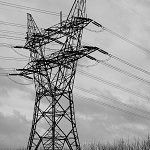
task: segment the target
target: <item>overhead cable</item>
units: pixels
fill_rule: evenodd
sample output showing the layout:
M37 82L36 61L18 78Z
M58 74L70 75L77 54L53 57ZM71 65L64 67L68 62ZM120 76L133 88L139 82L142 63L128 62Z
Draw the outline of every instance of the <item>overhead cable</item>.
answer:
M113 105L103 102L102 101L91 98L87 98L84 96L82 96L77 93L74 94L82 98L82 100L86 100L86 101L95 103L101 105L102 105L109 108L122 112L126 113L139 118L139 117L142 118L147 119L145 120L149 119L150 119L150 118L147 114L147 117L146 115L142 115L128 110L120 108L121 107L117 107ZM102 96L101 98L103 98Z
M8 57L0 56L0 59L4 60L8 60L9 62L9 60L20 61L27 61L29 59L20 58L12 57Z
M10 48L17 54L25 58L30 58L24 54L21 53L14 49L16 48L12 47Z
M78 73L87 77L95 80L99 82L101 82L112 87L114 87L125 92L127 92L134 95L138 97L147 100L145 101L150 101L150 97L149 97L138 92L128 88L124 87L119 84L103 79L105 78L95 76L95 75L88 73L82 70L77 69L79 70L77 71Z
M12 3L4 2L5 1L0 1L0 5L2 5L16 8L21 9L28 10L40 13L42 13L50 15L60 16L60 13L56 12L48 11L49 10L44 10L36 8L25 6ZM62 15L65 16L67 15Z
M14 45L7 43L0 43L0 47L10 47Z
M1 70L0 73L3 74L7 73L7 71L15 71L17 69L13 68L3 68L5 67L1 68L0 69ZM3 71L3 72L2 73L2 71Z
M1 74L0 72L0 76L3 77L7 77L9 75L7 74Z
M100 98L107 99L105 100L110 100L118 103L122 105L123 106L127 107L131 109L140 112L138 113L142 112L147 115L150 113L147 111L142 110L131 106L121 102L121 101L114 100L113 98L107 97L108 96L98 94L97 96L97 94L83 88L76 86L75 85L75 89L77 89L81 91L85 92L89 94L91 94ZM147 116L144 116L128 110L124 109L123 109L119 107L114 106L105 102L100 101L92 98L88 98L93 100L95 100L91 102L97 102L101 104L112 108L123 112L131 114L136 116L141 117L147 118Z
M23 28L27 28L26 25L13 23L12 22L0 21L0 24L5 25L18 27Z
M0 38L9 39L13 40L26 41L21 38L23 37L18 37L5 35L0 35Z
M7 30L0 30L0 33L10 34L14 34L17 35L15 34L19 35L23 35L26 34L22 32L18 32Z
M143 78L133 74L129 72L117 67L105 62L98 62L102 64L102 65L106 65L105 66L110 68L121 73L126 75L130 77L140 81L148 85L150 85L150 81L147 81L147 80Z
M16 38L23 39L23 37L21 37L10 35L4 34L0 34L1 37L9 37Z
M34 82L28 83L21 83L17 81L16 81L9 76L11 75L6 76L8 77L8 79L17 84L25 86L23 85L32 85L33 83Z
M123 36L122 36L119 34L108 28L97 22L93 20L92 23L98 27L99 27L104 30L119 38L134 46L146 52L150 53L150 50L149 50L146 48L134 42Z
M124 37L117 33L105 27L104 26L104 30L108 32L121 39L125 41L138 48L146 52L150 53L150 50L149 50L146 48L132 41L125 37Z
M123 63L131 67L144 73L148 75L150 75L150 72L141 68L130 63L116 56L110 54L111 58L113 58L121 62L122 63Z

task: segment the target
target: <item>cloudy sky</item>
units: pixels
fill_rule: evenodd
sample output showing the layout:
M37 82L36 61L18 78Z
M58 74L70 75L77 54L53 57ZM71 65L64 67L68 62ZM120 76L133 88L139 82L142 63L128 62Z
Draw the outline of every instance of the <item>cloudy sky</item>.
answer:
M96 52L93 56L100 60L104 60L109 63L137 76L133 78L116 71L102 64L97 64L84 58L78 62L78 70L76 77L74 92L74 97L77 125L81 144L94 141L97 142L112 142L121 138L133 140L136 138L144 138L148 135L150 128L150 100L150 80L148 75L124 64L112 58L108 62L108 58ZM145 51L126 42L105 31L99 32L101 30L93 25L89 25L84 32L83 39L83 44L88 43L88 44L102 48L113 55L118 57L145 70L150 71L149 67L150 63L150 54L148 51L150 48L150 14L150 0L87 0L87 16L100 23L104 26L110 29L143 47L148 50ZM10 77L0 76L0 148L7 147L15 147L26 146L28 139L31 125L34 103L34 86L31 81L28 81L18 77ZM6 68L21 68L27 63L29 54L26 50L14 50L10 48L2 46L2 43L6 43L14 45L23 45L26 28L24 27L9 26L6 22L10 22L18 24L26 25L26 14L27 12L31 13L40 28L47 28L59 22L59 16L50 14L40 13L34 11L19 9L5 5L0 1L0 73L7 73ZM46 10L57 13L61 11L65 14L68 13L74 0L6 0L10 3ZM25 61L5 60L1 58L2 57L12 57L25 59ZM121 90L115 86L110 86L108 82L118 87L122 87L127 90ZM21 38L23 40L9 39L13 36ZM13 31L12 33L5 30ZM89 32L90 28L93 32ZM23 83L28 85L20 85Z

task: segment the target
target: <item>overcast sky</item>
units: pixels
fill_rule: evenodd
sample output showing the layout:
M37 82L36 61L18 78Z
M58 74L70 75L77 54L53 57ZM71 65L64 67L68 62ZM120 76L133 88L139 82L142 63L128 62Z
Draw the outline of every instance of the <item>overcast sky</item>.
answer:
M97 142L112 142L121 138L133 140L136 138L145 138L148 134L150 130L150 101L150 81L149 76L136 70L113 59L111 59L107 62L147 80L147 82L142 82L117 72L101 64L94 65L95 63L84 58L78 62L78 70L82 70L104 80L109 81L129 89L136 91L137 93L145 96L145 98L141 98L127 92L124 92L116 88L95 80L77 72L76 77L75 85L91 92L88 93L84 92L75 87L74 90L74 97L77 125L81 144L94 141ZM87 16L100 23L104 26L129 39L144 47L148 50L150 49L150 0L87 0ZM21 85L11 81L9 78L0 76L0 148L7 147L13 147L26 146L30 132L34 103L34 85ZM91 32L85 29L83 36L83 43L85 43L102 48L108 52L148 71L150 71L150 54L120 39L105 31L99 32ZM26 13L31 13L40 28L47 28L59 22L59 16L44 14L11 7L2 5L0 1L0 21L11 22L26 25ZM74 0L7 0L7 2L59 13L61 11L67 15ZM4 35L17 36L24 39L26 28L12 27L0 23L0 39L0 43L5 43L19 45L23 45L25 41L21 41L1 38ZM10 57L25 58L29 56L28 50L17 50L19 54L14 52L11 48L4 47L0 47L0 56ZM22 68L28 61L0 60L0 72L3 73L7 71L1 68ZM10 77L15 81L21 83L25 82L27 84L31 82L18 77ZM107 60L107 57L104 57L100 54L96 53L92 55L100 60ZM90 25L86 28L96 31L101 31L93 25ZM25 33L23 34L11 34L3 30ZM22 57L23 53L26 57Z

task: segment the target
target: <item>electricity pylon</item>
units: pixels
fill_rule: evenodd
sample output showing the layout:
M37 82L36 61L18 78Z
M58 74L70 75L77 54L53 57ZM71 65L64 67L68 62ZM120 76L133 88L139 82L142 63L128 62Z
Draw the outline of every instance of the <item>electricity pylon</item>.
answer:
M36 94L35 101L33 117L32 125L27 147L27 150L35 150L39 149L50 150L61 150L65 148L72 150L80 150L80 144L77 129L75 117L74 105L73 96L73 88L75 76L77 65L78 60L83 57L87 57L94 60L89 54L99 49L97 47L85 46L81 45L82 34L83 30L92 20L86 17L86 0L75 0L70 12L66 20L61 20L60 23L53 26L49 28L40 30L37 26L31 14L27 14L27 33L25 46L21 47L17 46L14 48L24 48L30 51L29 63L22 69L17 69L18 73L10 75L17 75L25 77L34 81ZM54 52L49 53L46 47L48 44L51 50L54 43L59 45L59 49Z

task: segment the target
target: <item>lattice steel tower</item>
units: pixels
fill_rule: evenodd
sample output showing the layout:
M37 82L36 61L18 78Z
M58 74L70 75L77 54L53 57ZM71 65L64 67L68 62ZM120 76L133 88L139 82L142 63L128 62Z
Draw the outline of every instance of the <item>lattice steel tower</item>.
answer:
M75 0L67 19L49 28L40 30L37 26L31 14L27 14L27 33L25 46L23 48L28 49L30 53L29 63L22 69L17 69L18 73L12 75L19 75L33 80L35 85L36 94L35 101L33 118L32 125L27 147L27 150L35 150L39 149L50 150L61 150L65 148L72 150L80 150L80 146L79 139L76 126L74 106L73 97L73 87L78 59L79 59L85 56L92 59L92 57L87 55L97 50L97 47L83 46L82 47L81 43L83 28L89 24L93 20L87 18L85 13L86 7L86 0ZM54 44L59 45L56 51L52 52ZM21 48L21 46L16 46L16 48Z

